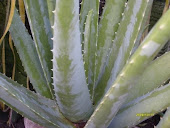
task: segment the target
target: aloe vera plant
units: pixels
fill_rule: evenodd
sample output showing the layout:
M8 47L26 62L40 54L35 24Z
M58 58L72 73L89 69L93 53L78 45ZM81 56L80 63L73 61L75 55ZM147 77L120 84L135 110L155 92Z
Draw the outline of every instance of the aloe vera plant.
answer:
M170 84L159 87L170 78L170 63L166 63L170 58L169 52L155 59L156 55L170 38L170 10L165 13L143 41L139 42L146 27L153 0L116 0L106 0L102 15L99 21L99 6L100 4L98 0L83 0L81 4L81 9L79 14L79 0L24 0L24 3L32 35L29 34L16 9L15 8L13 19L9 31L12 37L15 46L22 62L24 69L28 76L36 92L33 92L2 74L0 74L0 99L13 109L27 118L44 127L51 128L70 128L79 127L79 124L86 122L84 128L107 128L105 127L115 128L132 127L149 118L149 116L136 116L144 113L152 116L165 109L170 106L169 96L170 90ZM166 121L162 120L158 126L169 125ZM169 108L165 117L169 118Z

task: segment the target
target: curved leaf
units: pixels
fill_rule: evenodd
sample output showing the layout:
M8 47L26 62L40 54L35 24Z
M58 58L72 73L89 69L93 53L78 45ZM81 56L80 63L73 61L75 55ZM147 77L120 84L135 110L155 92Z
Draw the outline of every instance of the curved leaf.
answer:
M99 0L83 0L81 5L80 20L80 30L81 36L82 48L84 56L84 60L86 73L86 77L89 90L91 95L91 99L93 99L94 92L95 76L95 68L96 50L97 42L98 32L98 28L99 10ZM88 49L87 51L86 47L87 48L87 42L84 41L88 41L84 38L86 38L84 34L86 33L85 26L87 26L85 22L87 22L88 18L88 16L87 16L90 10L94 10L93 11L91 18L91 21L89 31ZM88 58L88 59L86 58L87 56ZM85 42L86 44L84 44Z
M83 63L83 59L81 51L80 35L79 26L79 4L78 0L57 0L56 3L55 15L54 30L54 35L53 39L54 43L53 54L53 73L54 89L59 107L64 116L74 122L82 120L86 120L91 114L93 109L91 99L90 101L90 96L86 82L85 75L84 67Z
M15 11L12 23L10 28L10 32L13 40L14 42L15 47L17 48L17 52L19 53L20 58L22 62L26 72L30 79L30 80L34 87L36 91L37 92L46 97L51 98L52 96L49 88L47 85L46 79L45 79L43 71L40 64L36 49L34 43L31 38L31 37L28 33L24 25L16 11Z
M167 85L162 87L155 90L150 93L147 94L140 98L133 101L132 104L131 104L125 108L126 109L117 114L115 118L113 120L109 128L113 128L114 127L119 128L132 127L147 119L165 109L170 106L170 99L169 101L170 95L170 84ZM164 127L163 127L161 128L166 128Z
M95 78L95 92L94 101L97 103L102 96L103 95L99 95L103 92L106 82L105 84L100 81L101 78L104 77L108 77L108 71L106 71L107 66L109 65L108 58L109 53L113 44L113 42L116 36L117 31L119 27L119 24L122 18L122 14L124 11L126 0L106 0L106 3L104 7L103 12L99 25L99 34L98 38L96 55ZM104 81L107 82L106 78ZM116 45L115 47L117 48ZM112 61L113 63L113 58ZM110 77L110 74L109 75Z
M20 85L14 81L5 76L0 73L0 99L2 100L9 106L16 111L35 122L43 126L50 128L61 128L59 127L66 128L71 128L73 127L62 115L59 111L56 102L36 94L35 93L28 90L24 87Z
M84 60L84 65L86 77L86 81L89 87L90 93L92 98L93 93L92 95L93 91L94 79L92 77L94 74L94 70L93 71L92 68L94 69L94 66L95 62L94 63L95 58L95 54L92 54L92 49L94 53L95 49L94 46L93 48L94 43L92 43L91 38L95 38L91 36L91 31L93 31L92 28L93 30L93 25L92 21L94 17L93 16L93 10L90 10L87 16L86 22L85 24L84 39L84 50L83 54ZM92 59L93 57L93 61Z
M137 39L141 36L141 30L143 26L143 21L144 23L146 18L145 18L151 7L153 0L146 1L140 0L129 0L125 11L123 14L123 17L117 32L114 36L116 35L116 37L113 42L113 43L108 44L104 44L108 46L102 51L106 51L108 50L105 50L110 48L110 53L106 52L104 57L103 55L103 59L105 59L107 55L109 56L107 62L105 61L106 65L103 75L98 82L97 86L95 89L95 102L99 102L104 95L108 90L126 63L130 56L135 43L136 43ZM111 42L112 37L109 41ZM106 34L109 35L109 33ZM116 11L111 11L114 12Z
M132 86L134 87L130 89L128 97L126 101L126 103L127 103L138 97L139 97L149 92L158 87L165 82L170 78L170 63L167 63L168 60L170 60L170 52L168 52L155 60L148 66L140 77L136 85Z
M94 14L94 11L93 10L89 11L89 12L87 16L85 28L84 35L84 64L86 76L87 83L88 85L89 91L91 95L91 99L93 99L95 79L95 60L96 44L96 36L97 38L96 31L97 31L96 28L97 24L95 23L99 22L94 18L96 18Z
M93 39L95 41L93 42L95 45L96 43L94 43L95 42L97 42L96 41L97 36L96 38L97 34L98 27L97 29L98 24L99 8L99 0L82 0L81 6L80 17L80 26L81 40L82 44L84 40L83 34L85 30L85 24L87 16L90 10L93 10L94 19L93 24L93 32L90 33L94 35Z
M111 121L114 117L122 105L126 100L129 91L132 86L136 83L139 78L141 74L151 61L152 61L159 51L165 44L170 38L170 28L169 24L170 20L170 11L169 9L157 23L153 29L151 31L137 50L133 55L121 72L119 76L117 78L100 103L87 123L85 127L85 128L92 127L96 128L97 127L105 128L106 127L111 123Z
M28 16L30 26L33 37L36 47L36 48L40 61L47 83L50 89L51 93L54 99L53 93L52 80L52 70L51 72L52 66L52 61L51 63L52 57L52 53L51 51L53 46L52 45L52 39L51 41L52 35L51 26L50 24L48 11L47 2L46 0L24 0L25 5L27 14Z

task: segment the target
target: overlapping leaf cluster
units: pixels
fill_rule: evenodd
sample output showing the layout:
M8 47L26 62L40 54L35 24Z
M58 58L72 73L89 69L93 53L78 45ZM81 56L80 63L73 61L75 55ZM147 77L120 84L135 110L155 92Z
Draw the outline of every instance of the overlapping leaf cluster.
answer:
M99 0L83 0L81 6L80 15L79 12L79 0L24 0L24 2L32 35L28 34L28 31L22 21L17 11L15 9L11 26L9 30L25 70L36 92L32 92L0 73L0 99L12 108L33 121L45 127L52 128L58 127L67 128L75 127L74 123L79 123L83 121L87 121L85 128L96 128L117 127L121 128L134 126L148 118L148 116L136 116L144 113L153 115L169 107L170 101L168 100L170 92L170 85L158 87L170 78L170 64L166 62L170 57L169 52L154 60L156 56L161 49L170 38L170 11L167 11L153 28L144 40L141 43L141 37L147 25L150 12L153 0L122 0L106 0L102 15L99 21ZM165 125L167 120L163 120L157 127ZM165 118L169 118L169 108Z

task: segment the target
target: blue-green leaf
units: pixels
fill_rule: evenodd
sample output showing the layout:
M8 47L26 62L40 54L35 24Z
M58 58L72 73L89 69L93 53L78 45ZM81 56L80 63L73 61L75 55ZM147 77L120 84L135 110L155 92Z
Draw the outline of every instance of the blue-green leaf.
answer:
M90 101L90 96L86 82L84 67L82 54L81 49L80 37L79 24L79 4L78 0L57 0L56 3L55 16L54 29L54 33L53 42L54 40L53 49L53 73L54 89L59 107L64 116L74 122L82 120L86 120L91 114L93 109L91 99Z
M27 31L18 14L16 10L15 12L12 23L10 28L10 32L16 48L26 72L37 93L41 93L40 94L49 98L52 98L52 95L48 86L47 87L47 82L44 76L44 74L39 60L35 46L33 41Z
M51 25L52 27L54 24L54 13L51 11L54 11L56 3L56 0L47 0L48 9L49 17Z
M97 29L98 24L99 10L99 0L82 0L81 6L80 17L80 26L81 40L82 44L84 40L83 34L85 30L85 24L87 16L90 10L93 10L93 15L94 15L93 19L94 17L93 24L93 32L91 32L94 36L93 38L94 42L92 43L96 44L96 38L97 38L96 36L98 28Z
M157 89L152 91L152 92L145 95L135 100L120 112L116 115L111 124L109 127L110 128L114 128L112 127L119 128L132 127L149 118L160 112L170 106L170 99L169 101L170 95L170 84L163 86ZM160 128L164 128L166 127L162 127Z
M128 62L120 73L110 89L108 91L104 97L101 102L97 107L91 117L87 123L85 127L86 128L95 127L93 128L99 127L99 126L103 128L108 127L108 126L111 122L112 118L113 119L120 108L126 100L129 91L137 81L144 70L148 65L154 58L158 53L160 50L170 38L170 24L169 26L170 18L170 11L169 9L162 17L153 28L137 50L136 51Z
M51 68L52 70L52 52L51 52L53 45L52 47L52 42L51 37L52 39L52 34L51 27L49 19L48 9L46 0L24 0L25 5L27 14L28 16L30 26L33 37L36 47L36 48L40 61L46 80L51 92L53 95L52 78L52 73Z
M101 57L103 60L102 62L106 63L102 74L99 78L97 86L95 89L95 102L99 102L104 95L108 90L125 64L129 58L131 54L131 52L134 46L134 44L137 40L141 34L141 30L143 26L143 22L145 22L145 18L151 7L153 0L148 1L138 0L129 0L125 11L126 12L122 13L123 17L117 32L116 37L113 43L105 44L106 45L104 48L103 52L108 51L106 50L110 48L110 53L106 53ZM110 43L112 38L110 36ZM108 58L105 56L108 55ZM109 33L106 34L109 35ZM116 11L111 11L114 12Z
M86 73L87 82L89 90L91 95L91 99L93 99L94 92L95 78L95 71L96 49L97 45L98 29L99 10L99 0L83 0L81 5L80 20L80 26L81 38L82 48L84 56L85 67ZM89 14L88 14L90 10L94 10L93 11L91 18L89 30L89 37L88 42L86 38L88 37L85 37L87 33L87 30L84 28L88 26L88 20ZM87 48L88 46L88 50Z
M170 60L170 52L168 52L155 60L148 66L140 77L138 81L135 86L131 89L130 89L128 97L126 103L130 102L130 101L147 93L158 87L168 80L170 77L170 63L167 63L168 60Z
M108 61L107 63L109 53L113 44L113 40L115 39L119 24L122 18L122 14L124 11L126 0L106 0L105 6L104 7L103 12L99 25L99 33L97 45L96 58L96 64L95 69L96 67L95 74L95 81L96 79L95 87L98 86L99 81L103 75L103 74L105 71L105 69L108 64ZM99 85L101 89L99 92L95 89L95 103L97 99L97 98L101 97L100 94L98 94L103 88ZM103 85L101 86L107 86L105 85L101 84ZM106 73L104 76L107 75ZM113 59L112 61L114 61Z
M0 99L3 101L14 110L18 112L24 116L37 123L43 126L50 128L72 128L74 127L64 116L60 113L58 108L56 102L36 94L35 93L28 90L24 87L12 80L7 77L0 74Z

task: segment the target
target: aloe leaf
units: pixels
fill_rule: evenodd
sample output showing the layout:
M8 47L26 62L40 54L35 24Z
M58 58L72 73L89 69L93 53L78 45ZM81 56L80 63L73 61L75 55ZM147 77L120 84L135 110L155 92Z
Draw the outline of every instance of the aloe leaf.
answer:
M107 62L103 60L103 62L106 62L106 66L104 72L102 76L98 82L97 86L95 89L95 102L99 102L104 95L108 90L125 64L129 58L130 55L135 43L139 37L139 33L141 37L141 30L143 26L143 22L146 22L145 18L151 7L153 0L146 1L140 0L129 0L127 4L127 5L126 9L124 13L122 13L123 17L121 23L120 21L120 26L118 29L115 40L107 46L107 49L111 48L110 49L110 53L106 52L104 57L103 55L102 58L106 58L106 54L109 56ZM106 51L106 47L105 49L102 51ZM111 11L114 12L116 11Z
M52 51L51 53L52 47L52 42L51 37L52 39L52 34L51 27L49 19L47 3L46 0L24 0L25 6L26 6L26 10L28 17L31 30L36 47L37 51L40 61L46 80L51 92L53 95L52 78L52 70L51 72L52 66Z
M88 56L88 60L87 58L84 58L85 63L85 67L87 80L88 87L90 91L91 97L93 99L94 90L95 74L95 69L96 49L98 33L98 27L99 9L99 0L83 0L81 5L80 20L80 30L81 34L82 50L84 50L83 54L85 55L83 56ZM93 11L91 18L91 21L89 30L90 34L89 32L88 48L88 52L87 50L86 47L87 49L87 42L85 42L85 37L87 35L82 35L84 34L86 30L85 29L85 25L87 21L88 16L87 16L90 10L94 10Z
M91 100L93 96L94 77L94 73L95 59L95 53L92 52L95 52L95 46L96 46L94 42L91 41L95 38L91 35L91 32L93 32L93 24L92 22L94 17L93 16L93 10L89 11L89 12L87 16L85 28L84 35L84 65L86 77L86 81L89 87L90 92L91 96Z
M54 11L56 2L54 1L56 0L47 0L48 9L49 17L51 25L54 25L54 13L51 11Z
M162 16L162 17L153 28L140 46L136 51L120 73L110 89L108 91L96 109L87 123L85 127L85 128L92 127L107 127L111 122L111 121L114 117L122 105L126 100L129 91L132 86L136 83L139 78L141 74L148 65L154 58L160 50L170 38L170 28L169 24L170 20L170 10Z
M17 83L21 84L25 87L27 87L27 75L25 71L24 72L24 68L19 56L16 50L16 47L15 49L14 52L15 50L16 60L16 65L17 63L16 68L15 77L15 81L17 81Z
M168 52L155 60L147 67L139 79L136 85L134 85L134 87L130 89L128 97L126 103L127 103L138 97L139 97L153 90L153 89L158 87L165 82L170 78L170 63L167 63L167 60L170 60L170 52Z
M170 126L170 108L168 108L165 114L158 124L155 128L169 128ZM169 106L168 105L168 107L169 107Z
M121 128L130 127L134 126L156 114L170 106L170 99L169 101L170 95L170 84L168 84L168 85L160 87L161 88L156 89L153 91L145 95L139 99L134 100L133 102L122 111L116 115L116 116L113 120L109 127L111 128L116 127ZM163 126L162 128L164 128Z
M36 50L34 43L27 31L16 10L15 11L12 23L10 28L10 32L16 48L24 67L27 74L29 76L30 80L34 87L37 93L41 93L40 94L49 98L53 97L52 96L44 76L38 56Z
M59 107L64 116L74 122L76 122L82 120L86 120L91 114L93 109L91 99L90 101L90 96L86 82L83 60L81 49L80 37L79 24L79 4L78 0L57 0L56 3L55 16L54 29L54 33L53 42L54 40L53 49L53 73L54 89Z
M82 0L81 6L80 17L80 26L81 40L82 44L84 40L83 36L84 37L83 35L85 26L86 18L90 10L93 10L94 19L93 20L93 32L90 33L94 35L91 36L94 36L93 39L94 42L92 43L96 44L96 38L98 37L96 37L98 29L98 24L99 8L99 0Z
M110 49L113 44L113 41L115 38L117 30L118 30L119 24L122 18L122 14L124 11L125 6L126 4L126 0L106 0L105 6L104 7L103 12L99 25L99 33L97 45L96 60L96 72L95 76L96 80L95 86L96 86L101 78L105 71L105 67L108 65L107 61L108 55L111 49ZM95 99L98 95L98 91L95 95ZM96 90L95 90L95 92L99 90ZM104 84L103 86L105 86Z
M140 29L138 33L138 37L137 37L135 42L133 48L130 53L130 56L134 55L133 54L139 46L141 42L145 37L148 33L149 32L150 20L151 11L153 7L153 0L149 0L148 3L147 7L145 11L142 23Z
M18 112L24 116L41 125L50 128L55 128L53 127L61 128L59 127L66 128L71 128L73 127L62 115L59 111L57 106L56 102L41 96L36 94L35 93L28 90L24 87L20 85L14 81L5 76L0 73L0 99L2 100L9 106L14 110Z

